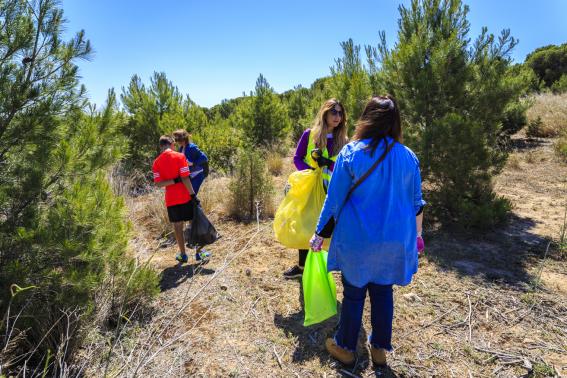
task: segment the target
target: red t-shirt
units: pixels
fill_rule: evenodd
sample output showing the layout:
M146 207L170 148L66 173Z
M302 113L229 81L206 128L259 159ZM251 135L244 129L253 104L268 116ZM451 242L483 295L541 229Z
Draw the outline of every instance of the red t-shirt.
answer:
M154 181L156 183L161 181L172 180L179 176L184 177L188 177L190 173L187 161L184 155L169 149L167 149L158 156L153 163L153 168L152 166ZM167 207L185 203L190 201L191 197L190 193L182 182L181 182L165 187L165 201Z

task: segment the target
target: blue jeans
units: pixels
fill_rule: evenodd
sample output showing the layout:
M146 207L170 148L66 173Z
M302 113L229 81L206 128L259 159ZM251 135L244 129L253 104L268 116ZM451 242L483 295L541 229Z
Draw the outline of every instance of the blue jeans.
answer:
M391 342L392 332L393 310L393 294L392 285L381 285L370 283L361 288L353 286L343 277L342 279L344 290L344 294L341 311L338 330L335 336L336 343L341 347L350 351L355 352L359 333L361 327L366 291L368 290L371 303L371 317L372 331L370 339L370 344L376 348L383 348L390 351L392 350Z

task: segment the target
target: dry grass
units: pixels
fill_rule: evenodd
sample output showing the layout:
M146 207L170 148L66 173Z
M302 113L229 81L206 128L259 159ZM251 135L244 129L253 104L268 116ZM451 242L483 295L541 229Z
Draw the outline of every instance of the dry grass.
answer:
M535 152L533 151L527 151L525 155L525 161L530 164L532 164L536 162L537 161L537 157Z
M543 93L533 97L533 105L527 110L528 126L528 135L536 137L553 137L567 131L567 93L559 94Z
M209 176L205 180L199 192L198 196L202 206L206 214L217 214L221 216L225 216L228 215L228 199L230 194L229 187L230 177L224 176L217 176L213 177Z
M511 154L508 159L507 164L510 169L519 170L521 169L521 161L518 155L516 154Z
M169 221L166 207L165 206L163 189L155 189L146 195L144 199L144 206L143 204L144 212L143 217L141 220L147 228L153 231L158 236L164 237L172 232L172 227Z
M279 176L282 174L284 165L283 158L277 154L273 153L268 156L267 161L267 167L269 172L274 176Z

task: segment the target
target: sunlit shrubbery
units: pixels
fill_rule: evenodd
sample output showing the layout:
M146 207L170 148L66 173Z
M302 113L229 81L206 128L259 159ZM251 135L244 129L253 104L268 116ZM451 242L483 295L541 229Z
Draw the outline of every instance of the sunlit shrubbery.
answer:
M253 219L273 216L274 206L272 202L273 188L271 178L267 172L264 153L261 151L243 149L239 151L235 172L230 183L230 214L237 219L248 221Z

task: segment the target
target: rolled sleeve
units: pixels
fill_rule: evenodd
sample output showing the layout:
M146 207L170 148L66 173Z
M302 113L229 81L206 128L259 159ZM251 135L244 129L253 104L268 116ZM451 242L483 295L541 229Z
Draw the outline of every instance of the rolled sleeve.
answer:
M159 172L158 172L154 170L153 173L153 177L154 183L156 183L162 181L162 179Z
M154 161L153 165L152 166L153 179L154 183L157 183L163 180L159 171L157 161Z
M416 214L426 203L423 199L422 196L422 192L421 183L422 185L420 170L419 166L419 162L417 162L414 175L414 201L413 199L414 209Z
M182 177L189 177L190 173L189 167L186 160L184 158L184 163L181 163L181 165L179 169L179 176Z

